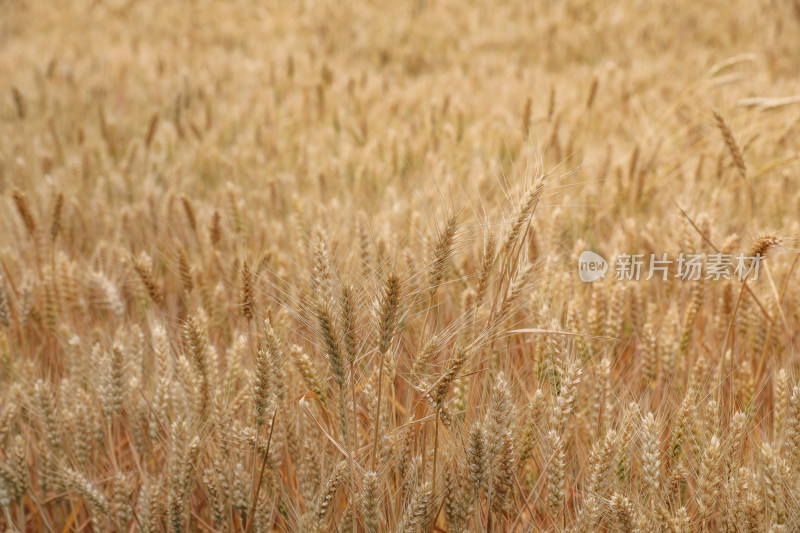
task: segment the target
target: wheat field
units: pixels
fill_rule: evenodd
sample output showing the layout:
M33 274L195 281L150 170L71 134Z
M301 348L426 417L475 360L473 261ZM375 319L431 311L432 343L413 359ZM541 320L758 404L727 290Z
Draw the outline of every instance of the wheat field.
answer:
M638 0L348 2L302 1L4 0L0 10L0 532L257 532L800 532L800 274L800 1L788 0L650 2ZM649 277L651 257L698 256L699 279L683 279L679 264ZM759 258L757 277L711 276L721 257ZM584 283L579 270L585 250L609 260L604 278ZM640 279L626 279L619 258L644 257Z

